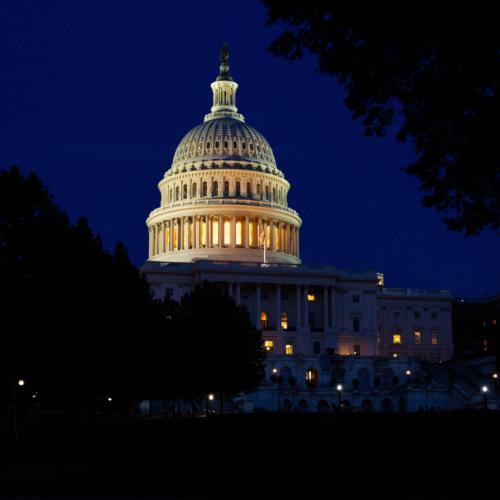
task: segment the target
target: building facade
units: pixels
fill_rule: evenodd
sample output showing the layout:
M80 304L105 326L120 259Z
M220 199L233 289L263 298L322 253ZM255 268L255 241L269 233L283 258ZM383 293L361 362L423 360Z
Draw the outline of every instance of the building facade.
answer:
M237 303L245 305L263 334L268 357L265 380L259 390L238 400L240 407L247 410L258 408L326 411L340 404L362 409L388 410L461 406L460 397L455 394L445 373L437 375L443 362L452 359L451 296L448 291L385 288L383 274L376 272L351 272L337 269L333 266L313 267L302 264L300 257L300 215L287 204L290 185L277 165L272 149L262 134L246 123L236 106L237 85L230 76L227 51L223 48L219 73L212 85L213 103L203 122L185 135L176 150L172 164L159 183L160 206L151 212L146 222L149 235L149 255L143 269L157 297L168 295L177 300L198 282L207 280L223 286Z

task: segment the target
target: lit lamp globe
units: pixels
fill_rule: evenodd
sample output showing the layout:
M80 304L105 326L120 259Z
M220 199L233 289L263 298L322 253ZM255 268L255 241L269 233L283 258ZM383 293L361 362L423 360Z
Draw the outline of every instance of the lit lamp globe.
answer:
M19 386L23 386L25 385L25 381L23 379L19 379L17 383Z

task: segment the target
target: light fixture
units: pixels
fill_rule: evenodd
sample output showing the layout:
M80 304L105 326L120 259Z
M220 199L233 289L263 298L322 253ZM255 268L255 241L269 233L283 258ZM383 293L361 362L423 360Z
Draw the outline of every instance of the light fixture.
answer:
M494 374L492 375L493 379L498 379L499 377L498 373L494 372L496 373L492 373Z
M214 400L214 396L213 394L209 394L208 397L209 400L212 401Z
M406 375L410 376L411 374L411 370L409 369L406 370Z
M277 368L273 368L272 371L273 374L277 374L278 370Z
M489 389L488 388L486 385L484 385L481 387L481 391L484 393L487 393Z
M112 402L112 397L108 396L107 399L108 402Z
M25 385L25 381L23 379L19 379L17 383L19 386L23 386Z
M342 391L343 387L342 384L338 384L336 387L337 391L340 391L338 392Z
M393 358L397 359L398 358L398 354L397 353L393 353Z

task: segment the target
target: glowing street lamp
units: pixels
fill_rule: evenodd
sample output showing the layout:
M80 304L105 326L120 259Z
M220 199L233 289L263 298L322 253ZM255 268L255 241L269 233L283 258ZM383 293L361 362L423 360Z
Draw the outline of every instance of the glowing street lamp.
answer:
M213 393L209 393L207 398L206 413L207 417L212 411L212 402L214 399L214 395Z
M18 387L19 386L23 386L25 385L25 381L23 379L19 379L17 382Z
M343 385L341 384L337 384L336 388L338 396L338 405L339 411L341 408L341 394L343 389Z
M12 386L12 405L13 427L14 437L16 441L18 437L18 433L17 410L17 404L16 391L17 387L24 387L25 383L24 379L18 379L17 381L13 381Z
M487 410L488 408L487 394L489 390L488 386L484 385L481 387L481 391L483 394L484 409Z
M275 376L278 372L278 369L276 368L272 368L272 372Z
M496 380L499 378L499 374L495 372L495 373L492 374L492 378Z

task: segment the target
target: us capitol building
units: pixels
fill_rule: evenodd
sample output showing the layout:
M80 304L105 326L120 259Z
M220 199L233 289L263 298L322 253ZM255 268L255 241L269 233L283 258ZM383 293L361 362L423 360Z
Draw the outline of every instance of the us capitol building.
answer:
M260 408L299 411L329 411L339 403L362 410L417 410L423 407L446 408L464 406L464 399L438 377L440 364L453 358L451 323L451 294L447 291L385 288L383 274L375 272L353 272L337 269L333 266L317 267L303 265L300 256L301 217L288 203L289 183L279 168L270 145L262 134L246 122L236 106L237 84L230 75L227 50L223 47L219 75L212 84L213 104L203 121L184 136L175 152L172 164L159 183L160 206L152 211L146 221L149 235L148 259L142 268L158 299L168 295L177 300L197 283L206 280L221 284L237 303L245 305L262 331L268 357L265 380L257 392L237 399L236 403L245 411Z

